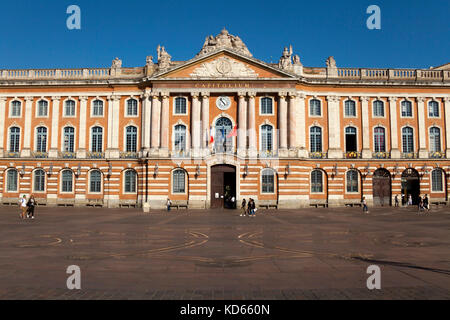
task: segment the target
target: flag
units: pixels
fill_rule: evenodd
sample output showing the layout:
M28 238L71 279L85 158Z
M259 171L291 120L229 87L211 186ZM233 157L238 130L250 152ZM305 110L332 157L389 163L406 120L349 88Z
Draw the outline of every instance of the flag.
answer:
M236 137L237 135L237 124L233 129L227 136L227 138Z
M214 129L211 125L210 130L210 139L209 143L212 144L214 141Z

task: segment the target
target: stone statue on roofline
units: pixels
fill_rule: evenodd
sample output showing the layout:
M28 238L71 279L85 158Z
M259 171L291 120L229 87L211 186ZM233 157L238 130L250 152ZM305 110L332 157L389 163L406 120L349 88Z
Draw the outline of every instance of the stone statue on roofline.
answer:
M163 45L162 48L159 44L157 48L158 58L158 65L160 70L163 70L169 68L171 63L171 58L170 54L168 54Z
M242 40L237 36L232 35L224 28L219 35L215 37L211 35L205 38L205 41L201 50L197 56L206 54L222 49L228 49L249 57L252 57L252 55Z
M290 68L292 65L291 57L293 53L292 46L292 44L289 48L289 49L286 47L284 48L282 56L280 58L278 65L279 68L285 70L290 69Z
M122 60L120 60L117 56L112 62L112 68L115 69L120 69L122 66Z
M330 56L326 61L327 68L337 68L336 66L336 62L333 56Z

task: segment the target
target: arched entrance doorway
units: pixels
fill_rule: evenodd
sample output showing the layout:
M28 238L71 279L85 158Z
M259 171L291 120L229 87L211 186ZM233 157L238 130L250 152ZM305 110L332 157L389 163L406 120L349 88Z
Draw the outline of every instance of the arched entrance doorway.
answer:
M402 179L401 177L402 185L402 194L404 198L405 203L408 199L410 195L412 196L412 200L414 205L417 205L419 201L418 200L420 193L420 179L419 174L415 169L409 168L402 173Z
M373 198L374 206L391 206L391 176L388 170L380 168L374 172L373 181Z
M211 182L211 193L210 198L211 208L225 208L234 209L236 202L236 166L221 164L223 165L216 165L211 167L210 184ZM232 202L233 197L235 201Z
M232 137L227 137L232 130L232 121L225 117L220 117L215 123L214 149L215 153L229 153L233 151L232 141Z

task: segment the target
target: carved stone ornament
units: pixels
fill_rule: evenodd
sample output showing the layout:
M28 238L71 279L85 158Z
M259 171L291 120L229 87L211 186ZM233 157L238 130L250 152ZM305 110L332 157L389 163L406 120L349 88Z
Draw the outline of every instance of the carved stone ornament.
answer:
M169 68L171 63L171 58L170 54L167 53L164 46L161 47L159 44L157 48L158 58L158 66L160 70L163 70Z
M203 46L201 50L196 56L199 56L222 49L226 48L236 52L245 56L252 57L252 55L246 46L243 42L238 36L234 36L228 33L228 31L224 28L218 36L214 37L211 35L206 38Z
M194 70L190 75L192 77L210 77L214 78L221 77L252 78L257 78L258 74L253 70L244 64L235 60L231 59L227 57L221 57L219 59L204 63L199 67Z
M122 67L122 60L120 60L117 56L112 62L112 68L114 69L118 69Z
M336 63L336 62L333 56L331 56L326 60L326 64L327 68L337 68Z

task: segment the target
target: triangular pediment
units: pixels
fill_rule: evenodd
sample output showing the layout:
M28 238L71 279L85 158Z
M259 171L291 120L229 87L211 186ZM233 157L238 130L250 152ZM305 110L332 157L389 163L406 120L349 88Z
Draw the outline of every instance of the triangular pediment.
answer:
M289 73L250 57L243 56L225 49L217 52L202 56L180 64L171 69L153 76L159 79L223 79L276 79L297 78Z

